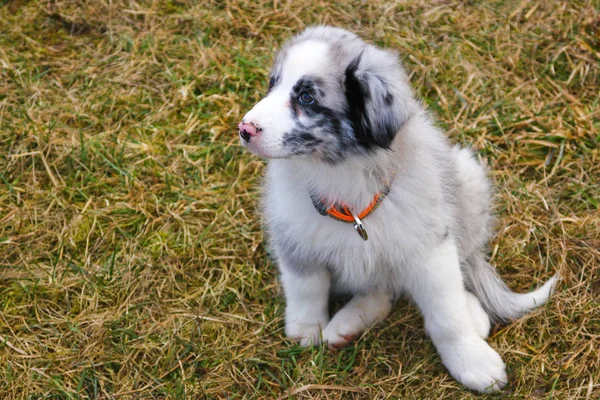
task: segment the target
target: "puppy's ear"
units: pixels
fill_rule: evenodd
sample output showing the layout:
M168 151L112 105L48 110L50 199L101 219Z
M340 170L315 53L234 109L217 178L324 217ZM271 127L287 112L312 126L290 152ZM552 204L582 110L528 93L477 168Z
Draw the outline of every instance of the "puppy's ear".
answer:
M398 93L398 87L393 87L393 80L400 81L405 79L404 74L394 56L380 50L368 49L352 61L345 71L345 92L347 104L347 115L353 126L356 139L363 146L367 148L378 147L389 148L396 134L400 129L406 118L407 111L403 109L404 99L395 98L394 93ZM408 90L407 96L413 97Z

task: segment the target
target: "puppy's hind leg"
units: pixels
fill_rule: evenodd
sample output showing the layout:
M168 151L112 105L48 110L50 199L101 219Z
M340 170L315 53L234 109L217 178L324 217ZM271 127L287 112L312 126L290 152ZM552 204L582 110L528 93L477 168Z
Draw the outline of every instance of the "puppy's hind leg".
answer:
M356 295L341 309L337 312L323 331L323 341L327 343L330 348L338 348L346 346L353 341L370 326L384 320L389 314L392 308L392 295L382 291L374 291L365 295Z
M463 284L456 245L452 237L448 237L433 250L429 254L422 264L413 269L407 287L423 314L426 329L440 355L443 363L453 377L468 388L481 392L490 392L499 390L506 384L507 380L504 363L496 351L485 342L476 328L468 304L468 296Z

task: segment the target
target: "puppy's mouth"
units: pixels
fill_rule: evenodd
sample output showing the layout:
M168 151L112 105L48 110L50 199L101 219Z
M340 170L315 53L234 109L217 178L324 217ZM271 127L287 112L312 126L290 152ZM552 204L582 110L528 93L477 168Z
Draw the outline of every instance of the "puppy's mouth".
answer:
M285 157L275 155L270 152L261 145L261 141L259 137L250 136L246 133L240 130L239 135L240 139L240 143L252 153L257 156L264 158L270 159L277 158L283 158Z
M254 137L246 138L248 137L241 132L239 133L240 139L240 143L253 154L262 158L271 159L284 159L300 157L304 157L309 155L315 153L315 149L299 149L295 150L287 149L278 149L276 152L268 148L268 146L264 146L260 137Z
M246 148L252 153L260 157L267 158L272 158L274 157L270 157L258 143L257 144L258 140L253 140L252 138L248 139L246 139L240 132L240 141L242 145Z

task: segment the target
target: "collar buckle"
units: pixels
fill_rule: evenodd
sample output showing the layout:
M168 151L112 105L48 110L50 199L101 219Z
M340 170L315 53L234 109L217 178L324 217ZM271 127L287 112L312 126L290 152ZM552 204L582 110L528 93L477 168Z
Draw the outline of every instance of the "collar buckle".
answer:
M355 221L354 226L355 229L363 240L366 241L368 240L368 234L361 221L358 216L353 213L352 214L352 215Z

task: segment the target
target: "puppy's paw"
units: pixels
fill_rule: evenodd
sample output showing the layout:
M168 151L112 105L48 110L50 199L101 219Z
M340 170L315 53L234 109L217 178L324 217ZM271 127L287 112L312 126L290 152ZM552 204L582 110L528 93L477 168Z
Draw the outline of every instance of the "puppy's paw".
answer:
M298 320L300 319L291 320L286 318L285 332L287 337L298 342L302 347L317 346L321 344L321 334L322 330L327 324L327 318L323 317L313 320Z
M336 349L344 347L348 345L354 341L368 328L363 317L359 312L360 310L354 307L346 307L338 311L333 318L325 328L322 333L323 341L328 344L330 349Z
M505 365L498 353L494 350L482 339L473 335L469 340L464 339L450 344L446 344L438 346L438 351L442 358L444 364L454 378L468 388L483 393L489 393L497 391L503 388L507 382L507 376L505 370Z
M329 347L333 349L344 347L357 339L368 327L385 319L390 312L392 305L391 296L385 293L377 293L361 296L356 296L345 306L335 314L333 318L325 328L322 333L324 342L328 343Z

